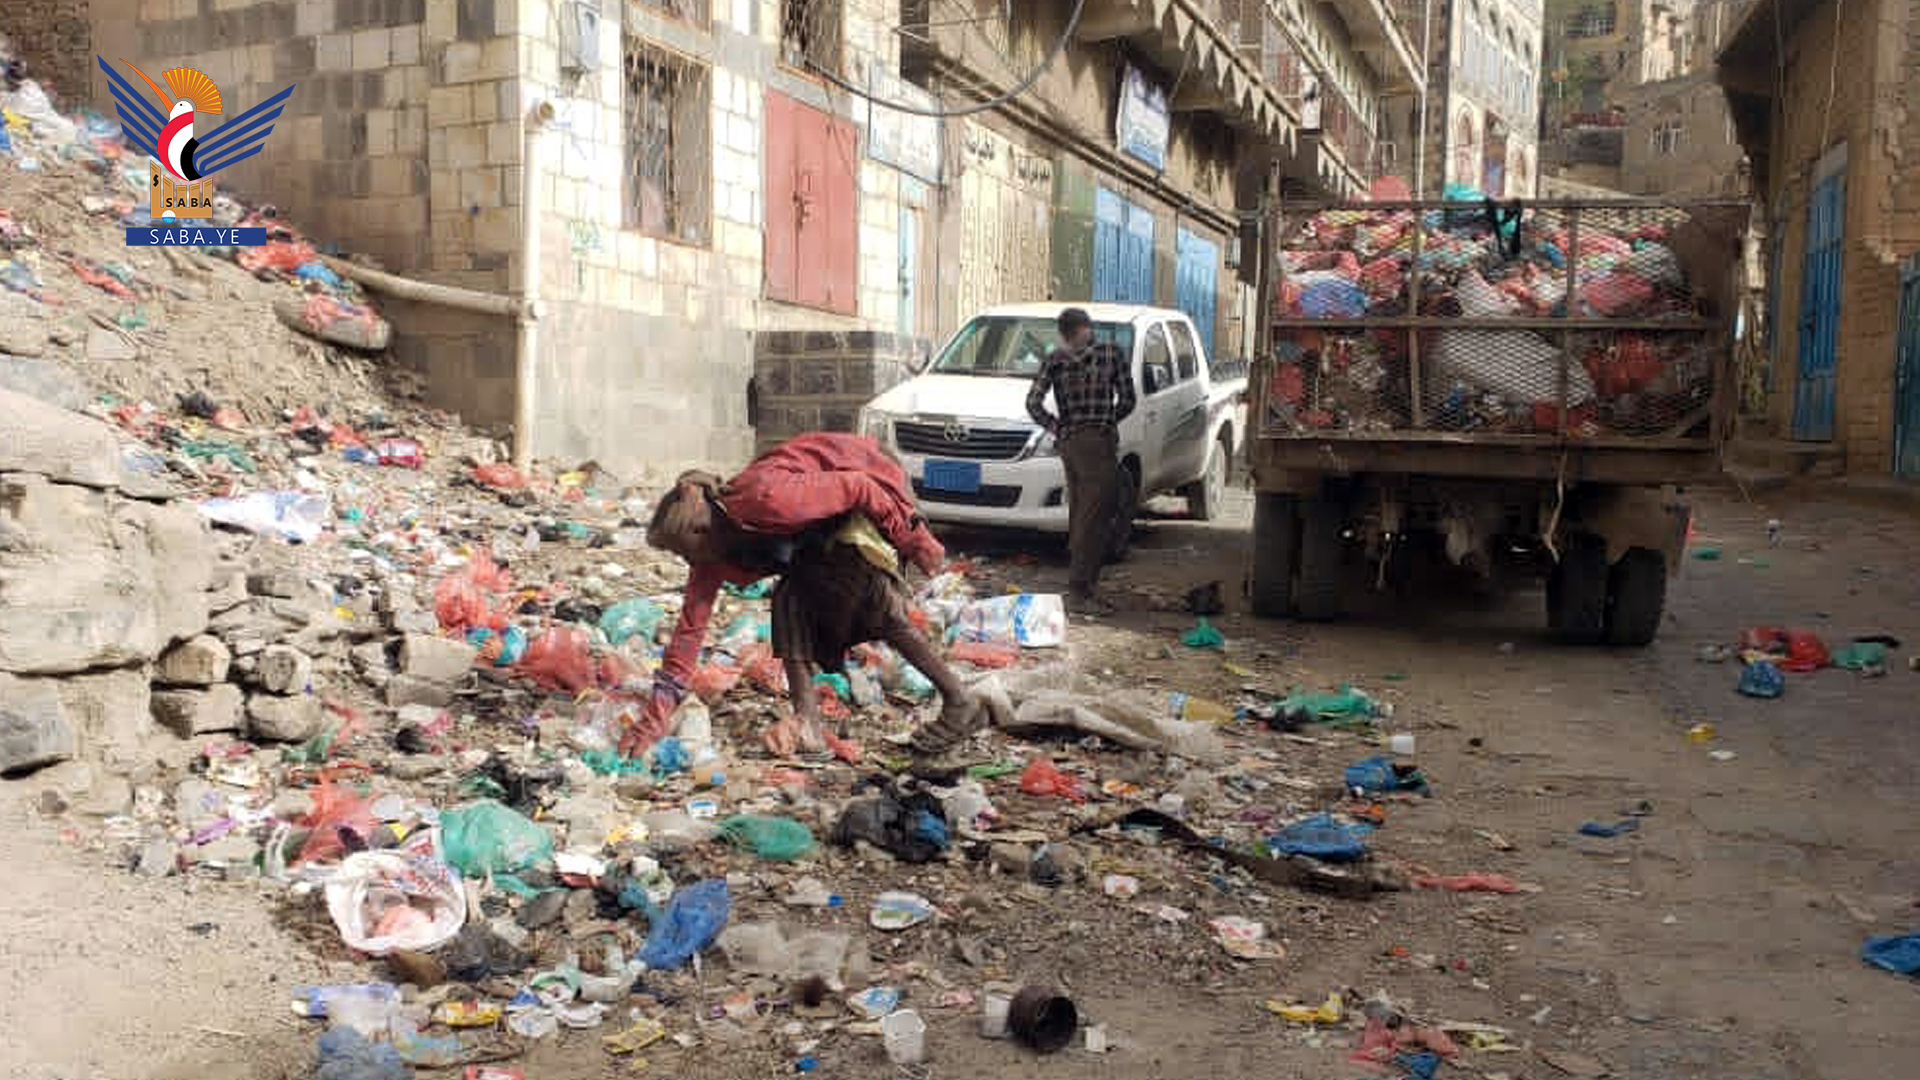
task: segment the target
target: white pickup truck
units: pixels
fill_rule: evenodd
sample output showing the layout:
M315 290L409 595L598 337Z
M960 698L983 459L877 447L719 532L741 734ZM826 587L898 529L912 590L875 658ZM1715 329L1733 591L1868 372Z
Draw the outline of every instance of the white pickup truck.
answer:
M1128 358L1138 397L1137 409L1119 428L1121 495L1112 557L1124 556L1138 509L1145 499L1165 492L1183 495L1193 516L1207 521L1217 515L1246 431L1244 373L1225 377L1214 371L1188 316L1176 310L1134 305L1035 303L992 307L966 322L918 375L874 398L860 413L860 429L898 455L911 478L924 516L938 522L1065 533L1068 521L1064 469L1051 438L1029 416L1024 402L1044 359L1058 343L1057 317L1068 306L1081 306L1093 320L1096 339L1117 346Z

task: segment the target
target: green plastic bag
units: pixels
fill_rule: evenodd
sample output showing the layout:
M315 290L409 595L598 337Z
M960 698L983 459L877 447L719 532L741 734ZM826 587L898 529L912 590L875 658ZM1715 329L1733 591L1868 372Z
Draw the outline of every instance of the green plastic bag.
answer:
M1278 708L1283 715L1304 712L1319 721L1362 721L1381 714L1380 706L1364 692L1343 683L1337 690L1327 693L1293 693L1280 702Z
M1224 647L1225 641L1224 637L1210 622L1206 617L1202 616L1194 629L1185 633L1182 638L1183 644L1191 648L1219 649Z
M648 598L636 597L616 603L604 611L598 625L610 644L619 645L636 636L647 642L654 637L663 615L662 610Z
M720 825L720 835L734 844L751 850L759 857L773 861L793 861L811 852L815 845L814 836L805 824L789 818L759 815L740 815L726 819Z
M1846 670L1859 671L1876 666L1883 666L1889 653L1888 646L1877 641L1857 641L1838 651L1832 658L1833 665Z
M552 837L545 829L519 813L494 800L484 800L445 810L441 818L441 847L446 861L468 877L511 874L551 859L553 847Z
M751 600L764 598L769 595L778 579L774 577L767 577L744 587L729 582L723 584L723 589L729 594L738 598Z

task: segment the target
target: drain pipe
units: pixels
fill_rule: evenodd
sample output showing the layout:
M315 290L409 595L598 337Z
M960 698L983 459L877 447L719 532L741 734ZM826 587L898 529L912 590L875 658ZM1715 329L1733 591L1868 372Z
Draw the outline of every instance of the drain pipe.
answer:
M1420 64L1422 76L1414 150L1415 158L1415 176L1414 195L1416 199L1426 199L1426 161L1425 154L1429 120L1429 104L1433 74L1430 58L1433 23L1433 0L1425 0L1423 18Z
M537 355L541 264L541 216L538 202L542 179L541 136L556 114L551 102L538 100L526 114L522 162L523 186L520 202L520 222L522 233L519 291L521 309L517 329L515 373L516 395L514 427L514 463L524 472L531 464L536 410L535 373Z

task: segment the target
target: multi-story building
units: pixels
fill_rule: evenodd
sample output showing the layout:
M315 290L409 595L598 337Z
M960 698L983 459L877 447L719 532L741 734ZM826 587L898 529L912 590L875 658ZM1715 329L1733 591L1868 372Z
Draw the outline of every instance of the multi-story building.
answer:
M1847 472L1920 478L1920 179L1906 155L1909 138L1919 149L1920 11L1905 0L1849 0L1843 5L1833 0L1758 0L1733 29L1718 56L1718 75L1768 217L1769 295L1767 415L1780 435L1842 453Z
M479 422L514 423L518 441L539 456L625 466L692 459L738 461L761 439L805 428L848 428L856 408L975 308L1007 299L1113 299L1176 305L1191 313L1218 354L1242 355L1252 347L1262 211L1279 182L1340 196L1364 190L1376 166L1379 101L1418 90L1423 71L1385 0L1047 0L229 0L36 0L10 16L9 32L68 96L111 103L91 54L202 68L237 103L296 86L267 152L222 173L222 184L282 207L314 234L426 283L540 299L534 323L413 302L389 305L399 357L426 372L431 399Z
M1498 197L1533 196L1539 173L1539 114L1542 71L1543 18L1540 0L1399 0L1401 19L1426 46L1428 78L1427 96L1399 98L1389 109L1387 124L1395 146L1393 171L1408 181L1418 196L1439 197L1446 186L1471 189Z

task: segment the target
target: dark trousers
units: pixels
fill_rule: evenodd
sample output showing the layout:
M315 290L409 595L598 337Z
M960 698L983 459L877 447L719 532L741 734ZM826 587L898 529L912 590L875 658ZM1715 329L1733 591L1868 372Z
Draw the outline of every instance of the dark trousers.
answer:
M1089 595L1096 585L1114 530L1119 475L1117 431L1111 427L1090 427L1073 430L1058 442L1066 475L1069 516L1069 586L1074 595Z

